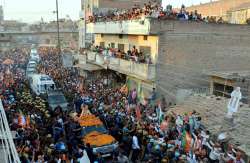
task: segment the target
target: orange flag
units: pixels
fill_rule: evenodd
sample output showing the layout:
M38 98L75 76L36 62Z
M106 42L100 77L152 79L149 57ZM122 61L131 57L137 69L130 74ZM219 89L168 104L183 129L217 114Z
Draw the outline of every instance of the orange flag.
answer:
M136 107L136 112L137 120L139 121L141 118L141 111L139 106Z

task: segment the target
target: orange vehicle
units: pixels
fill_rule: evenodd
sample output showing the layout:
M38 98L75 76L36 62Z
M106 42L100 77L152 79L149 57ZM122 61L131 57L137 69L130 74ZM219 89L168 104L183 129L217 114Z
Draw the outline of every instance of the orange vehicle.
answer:
M100 119L94 115L89 112L88 107L84 107L86 108L82 108L82 113L80 117L78 117L78 122L82 128L81 134L82 136L82 140L86 146L86 144L89 144L93 149L94 153L99 153L104 157L110 156L111 153L118 148L118 143L115 139L115 138L110 135L109 136L109 131L107 130Z

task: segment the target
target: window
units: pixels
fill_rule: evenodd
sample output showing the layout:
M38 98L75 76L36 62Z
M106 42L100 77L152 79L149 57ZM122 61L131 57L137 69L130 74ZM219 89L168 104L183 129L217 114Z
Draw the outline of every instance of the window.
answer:
M111 43L111 48L115 48L115 43Z
M148 40L148 36L144 35L143 38L143 40L147 41Z
M105 37L103 36L105 35L101 34L101 38Z
M150 55L151 53L151 47L147 46L140 46L139 49L140 47L140 52L144 53L142 54Z
M121 34L119 34L119 38L122 39L123 37L123 35Z
M124 52L124 44L118 44L118 49L123 52Z
M100 42L100 47L105 48L105 43L104 42Z

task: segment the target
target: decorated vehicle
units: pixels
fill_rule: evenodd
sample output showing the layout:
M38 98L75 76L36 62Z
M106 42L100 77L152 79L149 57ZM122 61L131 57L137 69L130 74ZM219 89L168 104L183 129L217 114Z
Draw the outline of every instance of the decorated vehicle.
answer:
M101 120L97 117L89 112L88 107L83 107L82 109L82 113L78 120L79 123L82 128L81 134L82 138L82 142L83 141L85 145L88 144L93 148L94 153L99 153L104 157L110 156L110 154L118 148L118 143L115 139L115 138L110 135L109 134L108 130L105 128Z

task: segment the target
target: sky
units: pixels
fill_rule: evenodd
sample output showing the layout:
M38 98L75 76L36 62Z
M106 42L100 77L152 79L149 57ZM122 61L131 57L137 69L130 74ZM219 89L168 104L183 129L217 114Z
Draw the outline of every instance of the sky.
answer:
M33 22L40 21L43 17L44 21L48 21L55 20L57 16L52 12L55 11L56 5L56 0L0 0L1 5L3 5L4 9L4 15L6 20L19 20L25 22L31 23ZM59 6L59 17L61 18L65 18L67 14L68 15L69 15L72 20L76 20L79 18L79 14L81 6L81 0L58 0ZM209 2L211 0L163 0L162 2L163 6L170 4L174 7L180 7L182 3L183 4L187 6L194 4Z
M4 8L4 16L6 20L20 20L24 22L29 22L29 23L42 20L41 19L42 16L44 20L45 21L56 20L56 14L52 14L54 13L52 12L56 10L56 0L0 0L0 1ZM68 14L72 20L76 20L79 18L79 14L81 6L81 0L58 0L59 8L59 18L65 18Z

